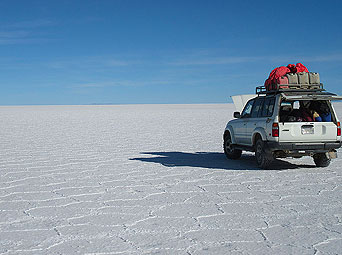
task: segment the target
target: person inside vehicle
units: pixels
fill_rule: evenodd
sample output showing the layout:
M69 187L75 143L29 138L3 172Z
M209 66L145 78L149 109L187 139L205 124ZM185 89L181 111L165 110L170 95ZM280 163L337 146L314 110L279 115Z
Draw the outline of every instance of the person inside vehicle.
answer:
M312 105L312 109L314 109L317 113L319 116L316 121L331 122L331 112L329 107L326 101L313 101L311 105Z
M313 111L310 107L310 101L300 101L299 113L300 115L301 120L299 121L303 121L310 122L314 121L314 120L315 112L317 117L317 112Z

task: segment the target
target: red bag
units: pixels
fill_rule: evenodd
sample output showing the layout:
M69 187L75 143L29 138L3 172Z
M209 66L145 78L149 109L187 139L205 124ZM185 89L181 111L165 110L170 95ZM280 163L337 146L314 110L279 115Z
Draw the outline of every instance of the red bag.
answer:
M274 83L273 83L271 78L268 78L265 82L264 87L265 85L266 90L268 90L269 91L274 89Z
M296 73L297 71L296 65L292 64L288 64L287 67L290 69L291 73Z
M297 63L296 66L297 73L302 72L309 72L307 68L301 63Z
M292 64L288 64L287 68L288 67L290 69L291 73L307 72L309 72L307 68L301 63L297 63L296 65Z
M269 77L265 82L265 86L266 90L272 90L273 88L273 86L272 85L277 83L277 79L291 72L289 68L284 66L280 66L282 67L278 67L273 70L272 71L269 76Z

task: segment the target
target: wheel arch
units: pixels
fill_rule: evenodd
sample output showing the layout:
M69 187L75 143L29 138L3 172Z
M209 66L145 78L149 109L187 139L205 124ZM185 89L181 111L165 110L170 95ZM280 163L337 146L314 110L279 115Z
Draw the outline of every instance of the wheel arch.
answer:
M262 141L266 141L267 140L266 138L266 134L264 130L260 128L258 129L256 129L253 134L252 139L252 145L255 146L256 142L258 139L262 139Z
M229 134L231 138L232 143L235 144L236 142L234 134L234 130L233 130L232 126L228 125L230 126L227 126L224 132L223 138L224 138Z

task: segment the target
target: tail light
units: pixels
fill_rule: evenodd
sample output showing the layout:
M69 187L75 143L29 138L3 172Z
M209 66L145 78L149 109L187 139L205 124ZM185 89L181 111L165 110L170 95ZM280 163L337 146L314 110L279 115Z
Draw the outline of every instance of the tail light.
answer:
M337 122L337 136L341 136L341 126L340 122Z
M279 127L278 123L273 123L272 128L272 137L279 137Z

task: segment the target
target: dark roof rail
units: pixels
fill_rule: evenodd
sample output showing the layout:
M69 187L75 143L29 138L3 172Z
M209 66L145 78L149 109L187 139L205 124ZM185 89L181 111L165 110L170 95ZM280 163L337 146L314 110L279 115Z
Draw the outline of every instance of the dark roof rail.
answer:
M321 83L319 84L275 84L274 87L276 87L272 90L266 90L265 86L260 86L256 87L256 93L257 95L264 94L268 95L271 94L277 94L283 92L320 92L325 91L323 88L323 84Z

